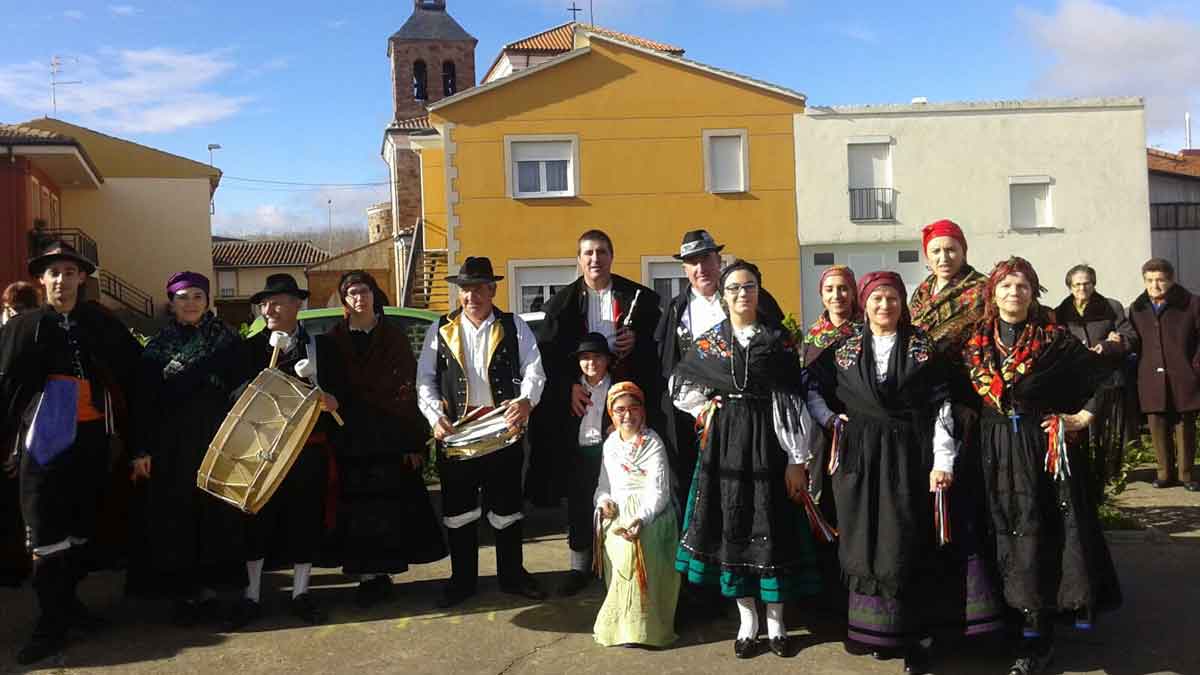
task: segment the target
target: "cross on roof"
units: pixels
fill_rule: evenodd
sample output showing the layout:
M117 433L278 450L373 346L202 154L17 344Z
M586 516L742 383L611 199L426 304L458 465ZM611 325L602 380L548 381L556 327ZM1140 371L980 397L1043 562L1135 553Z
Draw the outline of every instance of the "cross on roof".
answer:
M568 12L572 13L572 21L577 21L578 13L584 11L580 8L579 8L575 2L572 2L572 5L568 8Z

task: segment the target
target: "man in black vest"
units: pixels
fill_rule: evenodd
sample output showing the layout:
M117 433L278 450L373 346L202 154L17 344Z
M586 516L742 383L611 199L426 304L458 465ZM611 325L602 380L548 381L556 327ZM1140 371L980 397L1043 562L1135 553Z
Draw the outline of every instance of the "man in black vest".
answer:
M545 377L535 336L523 320L494 306L496 282L504 277L494 275L489 258L467 257L458 274L445 279L456 286L460 308L442 317L429 328L419 358L417 378L419 405L439 442L454 431L455 422L469 413L500 407L508 409L504 416L510 428L522 427L541 398ZM523 446L518 443L476 458L451 459L439 451L438 466L441 479L444 523L447 527L453 572L438 606L445 608L456 605L476 594L478 570L478 522L486 508L488 520L495 531L497 575L501 591L541 601L545 596L523 566L522 533L522 490Z
M576 281L558 291L544 306L545 318L539 330L538 340L543 349L547 379L547 405L540 408L532 426L532 453L527 481L529 497L534 503L544 506L557 506L565 495L570 454L562 450L575 444L563 422L566 416L583 417L590 405L604 405L603 401L591 402L587 390L580 382L581 373L574 352L585 335L597 332L606 338L615 357L610 367L611 382L634 381L651 400L662 389L654 344L654 331L661 313L660 298L654 291L633 281L612 273L614 250L610 236L599 230L588 230L577 241L577 259L582 274ZM660 428L661 415L649 408L649 426Z
M83 300L83 285L96 266L64 242L55 242L29 261L29 273L43 285L47 305L13 318L0 333L0 447L8 457L2 457L5 473L18 476L22 516L26 526L26 545L32 557L32 583L41 613L29 642L17 655L17 662L25 666L55 654L64 646L68 630L99 623L80 602L75 590L89 570L88 548L97 531L97 516L110 473L110 435L126 422L126 401L131 394L141 349L126 327L101 305Z
M261 586L263 570L268 558L293 565L293 584L290 612L309 625L324 623L326 614L312 599L309 589L312 565L318 555L323 534L324 500L328 477L327 461L322 447L331 422L323 415L271 500L258 513L246 519L246 563L248 584L244 595L234 607L225 627L231 631L243 628L261 616ZM296 375L295 366L302 360L316 361L315 343L298 319L298 313L309 292L300 288L291 274L279 273L268 276L265 288L251 297L251 302L260 306L266 324L265 329L244 342L244 379L247 383L268 367L274 348L270 340L273 333L285 334L276 368L290 376ZM337 400L329 394L322 394L322 408L331 412L337 409Z

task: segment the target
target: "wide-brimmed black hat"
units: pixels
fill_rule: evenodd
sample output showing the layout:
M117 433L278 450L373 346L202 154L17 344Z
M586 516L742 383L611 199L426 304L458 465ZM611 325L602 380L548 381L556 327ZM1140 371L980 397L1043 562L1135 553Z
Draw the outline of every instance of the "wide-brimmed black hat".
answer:
M89 275L95 272L96 267L94 262L89 260L76 251L71 245L61 240L54 240L45 245L40 254L28 260L28 270L31 276L38 277L53 262L57 260L69 260L75 262L84 273Z
M268 276L264 289L251 296L250 302L257 305L270 296L281 294L288 294L303 300L309 298L310 292L300 288L292 275L285 273L278 273Z
M719 252L724 249L724 245L718 245L712 237L706 230L701 229L687 232L684 236L681 245L679 254L672 257L678 260L683 260L687 258L711 252Z
M608 341L602 334L595 332L591 332L584 335L581 339L575 351L571 353L571 358L577 358L580 354L588 352L594 353L605 354L611 358L616 355L611 351Z
M445 277L446 281L461 287L495 282L504 279L504 277L494 275L491 260L486 257L467 257L460 267L458 274Z

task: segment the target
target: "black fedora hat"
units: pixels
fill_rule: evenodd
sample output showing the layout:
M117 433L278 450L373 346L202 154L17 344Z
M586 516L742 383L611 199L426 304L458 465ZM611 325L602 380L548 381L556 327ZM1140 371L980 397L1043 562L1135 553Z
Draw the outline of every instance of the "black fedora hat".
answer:
M724 249L724 245L718 245L709 233L706 230L700 229L685 233L681 245L679 254L672 257L678 260L683 260L687 258L711 252L719 252Z
M292 275L285 273L277 273L269 275L264 289L254 294L250 299L251 303L258 304L270 296L281 294L288 294L303 300L309 298L310 292L300 288Z
M494 275L491 260L486 257L467 257L460 267L458 274L445 277L446 281L461 287L495 282L504 279L504 277Z
M94 262L89 260L76 251L71 245L61 240L55 240L46 244L38 255L28 260L28 270L31 276L38 277L52 262L60 260L69 260L76 263L82 272L89 275L95 272L96 267Z
M571 358L577 358L580 354L588 352L594 353L605 354L611 358L616 355L611 351L608 341L602 334L595 332L591 332L584 335L581 339L575 351L571 353Z

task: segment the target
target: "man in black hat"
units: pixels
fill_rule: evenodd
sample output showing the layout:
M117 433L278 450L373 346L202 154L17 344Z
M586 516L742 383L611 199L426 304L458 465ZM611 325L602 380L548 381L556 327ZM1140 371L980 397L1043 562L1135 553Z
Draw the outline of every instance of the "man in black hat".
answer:
M527 481L527 492L534 503L545 506L557 506L564 495L567 471L566 459L561 449L574 443L561 423L565 416L583 417L590 404L604 406L603 402L590 403L585 388L581 385L579 363L571 356L585 334L596 331L605 337L615 355L610 370L615 381L633 380L650 398L661 391L659 369L655 359L654 332L661 312L659 296L653 290L613 273L614 248L610 237L601 230L588 230L577 241L577 261L582 274L576 281L558 291L544 306L545 318L539 330L539 344L543 347L547 376L547 405L539 409L532 426L532 453ZM660 416L654 413L648 421L650 426L660 427Z
M0 333L0 448L13 450L4 463L5 473L19 476L21 507L33 569L32 583L41 612L31 639L16 657L21 665L33 663L58 652L64 646L68 630L97 623L78 599L76 587L89 571L88 546L95 534L97 516L110 470L110 436L129 422L125 402L130 395L142 348L123 324L97 303L82 300L82 288L96 265L62 241L52 243L28 262L28 271L43 287L47 305L15 317Z
M428 331L419 357L417 378L419 405L439 442L454 431L454 423L468 414L505 407L504 418L511 429L525 425L542 395L545 379L536 339L525 321L494 306L496 282L504 277L494 275L489 258L468 256L457 274L445 279L456 286L460 308L440 318ZM452 458L439 451L438 464L442 490L443 521L447 529L453 572L438 605L444 608L456 605L476 594L478 570L478 522L486 508L488 521L495 531L497 575L501 591L540 601L545 595L523 566L522 533L522 489L523 448L520 443L474 458Z
M241 629L261 616L261 580L267 558L280 563L291 563L294 569L290 612L307 624L324 623L325 613L312 599L309 588L312 565L318 554L323 532L324 500L328 477L326 457L322 451L329 422L323 415L305 446L270 501L257 514L247 517L245 555L248 583L243 596L235 606L226 626L229 630ZM265 288L251 296L251 302L259 307L266 324L265 329L245 341L243 382L248 383L269 366L275 342L282 346L276 368L290 376L296 376L295 365L305 358L315 365L317 353L314 340L298 320L298 313L309 292L300 288L291 274L279 273L268 276ZM329 394L322 394L323 410L337 410L337 400Z

